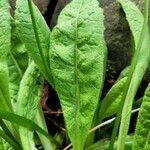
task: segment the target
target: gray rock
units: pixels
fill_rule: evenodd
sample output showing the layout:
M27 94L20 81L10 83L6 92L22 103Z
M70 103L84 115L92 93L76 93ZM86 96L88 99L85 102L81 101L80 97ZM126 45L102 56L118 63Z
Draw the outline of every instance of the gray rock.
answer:
M47 7L49 4L51 0L33 0L33 1L35 4L35 6L36 4L43 15L47 10Z
M49 4L51 0L34 0L32 1L36 4L34 5L38 5L37 6L43 15L47 10L47 7ZM10 12L13 17L14 15L14 13L16 4L16 0L10 0L10 5L11 7Z

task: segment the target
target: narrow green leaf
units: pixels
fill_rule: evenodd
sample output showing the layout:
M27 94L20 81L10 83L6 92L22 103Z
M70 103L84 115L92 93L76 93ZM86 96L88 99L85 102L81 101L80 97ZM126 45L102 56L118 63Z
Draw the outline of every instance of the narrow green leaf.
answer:
M20 38L25 45L32 59L33 59L47 79L48 79L51 84L52 82L52 78L50 73L49 64L49 45L50 31L45 21L37 7L33 4L30 2L29 4L31 5L28 5L28 0L17 0L16 5L15 19L16 23L17 31Z
M148 1L146 0L145 3L145 12L144 19L142 14L138 8L133 3L128 0L119 0L126 15L130 28L132 32L135 44L135 53L132 60L131 66L128 77L124 92L122 97L123 97L121 104L121 108L123 106L123 108L121 118L121 123L119 132L118 143L118 150L123 150L124 148L125 139L127 135L128 131L131 114L132 104L138 88L143 77L149 62L150 58L150 39L147 25L148 19ZM114 130L117 134L117 128L118 124L119 123L115 124ZM120 117L120 110L119 112L119 117L116 118ZM119 122L120 118L116 122ZM123 104L123 102L124 103L124 107Z
M1 109L0 110L0 118L6 120L11 121L9 122L15 123L28 129L32 131L36 131L42 134L46 137L56 145L57 145L58 148L62 148L61 147L55 139L40 127L31 120L30 119L26 119L25 117L20 116L13 113L7 112Z
M133 150L137 150L144 149L145 145L146 145L147 139L149 135L150 123L150 111L149 113L150 107L150 83L146 90L144 95L142 105L141 105L139 113L137 122L136 127L134 139L133 144Z
M75 150L82 150L84 146L87 135L92 123L92 119L97 106L100 94L103 86L105 65L106 49L104 38L104 26L103 22L104 18L102 9L99 8L99 4L97 0L73 0L61 13L59 17L57 26L53 30L51 35L50 48L50 62L55 84L56 90L59 96L61 103L62 108L64 115L68 133L72 143Z
M19 145L15 143L16 142L12 140L14 139L10 139L12 138L8 136L5 132L0 129L0 137L1 137L7 142L15 149L13 150L22 150L22 149ZM5 149L5 148L4 147L4 149Z
M0 126L6 134L8 136L16 143L19 143L17 141L10 131L5 123L1 118L0 120Z
M18 94L17 107L17 114L26 118L33 120L35 119L36 111L37 113L38 106L40 99L42 88L43 83L43 79L40 74L39 71L34 62L32 62L27 69L21 81L19 90ZM35 145L33 139L33 132L30 131L23 127L19 127L19 132L22 143L23 149L26 150L32 149L33 150L35 149Z
M49 150L50 149L54 150L57 149L56 145L53 144L52 141L51 141L46 137L42 134L38 133L38 135L43 146L44 150ZM48 132L47 126L45 121L43 112L41 107L40 105L37 113L36 116L36 123L43 129L47 132Z
M107 117L109 117L113 115L117 112L117 108L119 107L122 97L122 92L124 88L125 82L126 84L127 77L125 77L121 79L114 85L113 86L109 91L105 97L102 101L99 114L99 120L101 120Z

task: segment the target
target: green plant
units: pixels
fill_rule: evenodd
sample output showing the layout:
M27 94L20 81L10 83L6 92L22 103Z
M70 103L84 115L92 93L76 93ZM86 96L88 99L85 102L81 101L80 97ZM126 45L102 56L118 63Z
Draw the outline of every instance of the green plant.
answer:
M72 145L74 150L81 150L85 149L90 150L108 149L127 150L132 149L139 150L140 148L149 149L149 143L150 135L148 131L148 125L150 118L146 114L149 107L149 86L147 89L144 96L138 119L135 133L128 135L128 132L131 114L140 110L138 109L132 110L132 105L136 105L135 96L139 87L150 60L150 40L148 28L148 9L149 1L145 0L144 17L135 4L127 0L118 0L121 5L128 21L133 38L134 44L132 41L134 54L130 65L126 71L122 71L119 77L103 99L101 97L105 76L107 56L107 50L104 38L104 32L105 28L103 11L97 0L73 0L64 8L59 16L57 24L51 32L43 17L38 9L31 0L17 0L15 14L12 19L9 10L9 5L8 1L0 0L0 38L0 100L1 104L0 115L0 149L5 150L9 148L17 150L30 150L39 149L37 143L45 150L69 149ZM65 138L60 132L53 136L49 134L40 104L39 103L45 78L57 93L60 101L64 117L66 132L64 134L69 136L71 144L65 148L62 144ZM112 131L112 126L115 119L111 140L109 132L106 140L104 135L110 128ZM142 143L143 139L139 137L144 135L145 143ZM107 119L116 115L117 118ZM103 127L104 131L99 129ZM119 135L117 133L119 127Z
M136 128L133 144L133 148L134 150L139 149L148 149L146 150L150 149L149 140L149 114L148 110L149 112L149 103L150 97L149 99L150 86L148 86L146 90L144 95L143 102L140 109L142 110L139 112L138 121L136 127Z

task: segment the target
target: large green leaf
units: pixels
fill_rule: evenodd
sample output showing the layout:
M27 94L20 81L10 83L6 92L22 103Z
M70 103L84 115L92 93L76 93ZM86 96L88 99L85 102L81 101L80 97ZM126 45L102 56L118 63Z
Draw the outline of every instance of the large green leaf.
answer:
M133 145L133 150L139 150L144 149L144 148L147 143L147 139L150 133L149 128L150 130L150 111L149 113L150 107L150 83L146 90L144 95L142 104L140 108L140 111L138 116L138 120L136 126L135 135Z
M17 30L19 36L22 41L25 45L31 57L35 62L48 80L52 83L52 78L50 74L49 63L49 45L50 31L45 21L37 7L33 4L32 5L33 7L29 9L28 2L28 0L17 0L16 5L15 18ZM37 35L39 40L38 42L37 40ZM33 25L33 20L35 21L34 23Z
M100 8L97 0L73 0L61 13L59 17L57 26L53 30L51 35L50 50L50 60L52 72L54 79L56 89L60 99L64 115L68 133L72 143L75 150L82 150L89 130L91 126L93 116L97 106L100 92L101 92L104 78L105 62L106 52L106 48L104 38L104 26L103 22L104 18L102 9Z

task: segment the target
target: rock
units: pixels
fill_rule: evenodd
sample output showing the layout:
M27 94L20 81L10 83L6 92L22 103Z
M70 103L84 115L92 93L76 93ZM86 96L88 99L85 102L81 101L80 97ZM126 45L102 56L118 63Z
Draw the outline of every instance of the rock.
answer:
M108 51L108 75L111 75L110 79L111 78L116 78L116 76L125 66L129 65L129 64L131 57L132 52L131 51L131 36L129 27L127 22L125 18L125 14L121 10L120 5L114 0L101 0L101 7L104 8L105 22L105 26L106 30L105 31L105 37L107 45Z
M47 8L49 4L51 1L52 0L34 0L32 1L36 4L34 5L38 5L37 6L43 15L47 10ZM11 7L10 12L13 17L14 15L14 13L16 4L16 0L10 0L10 5Z
M43 15L47 10L47 8L49 4L51 1L52 0L34 0L32 1L36 4L34 5L38 5L37 6Z

